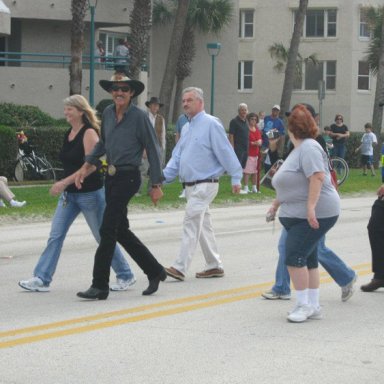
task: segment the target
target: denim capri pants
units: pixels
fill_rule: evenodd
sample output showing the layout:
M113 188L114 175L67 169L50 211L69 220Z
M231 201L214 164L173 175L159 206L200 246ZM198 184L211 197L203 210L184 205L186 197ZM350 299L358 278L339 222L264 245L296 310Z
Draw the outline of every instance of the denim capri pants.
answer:
M319 223L319 228L315 229L311 228L307 220L308 219L280 217L279 219L281 223L287 231L287 238L285 246L286 250L286 258L285 262L287 266L301 268L306 266L309 269L313 269L318 267L317 249L318 241L333 227L337 220L338 216L333 217L317 219Z

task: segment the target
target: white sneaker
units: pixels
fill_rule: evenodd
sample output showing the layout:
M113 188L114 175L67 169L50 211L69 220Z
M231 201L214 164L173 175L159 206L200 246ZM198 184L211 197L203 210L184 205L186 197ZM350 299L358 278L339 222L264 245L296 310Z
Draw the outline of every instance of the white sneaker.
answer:
M258 192L257 188L252 188L252 193L258 193Z
M136 280L134 276L131 279L127 280L120 279L118 278L116 279L116 283L111 284L110 286L110 290L113 291L126 291L128 288L136 283Z
M28 280L22 280L18 282L19 286L27 290L37 292L46 292L50 291L50 290L49 286L44 285L43 281L38 277L34 277Z
M184 188L182 192L178 197L181 198L186 198L185 191L185 190Z
M281 294L274 292L272 289L264 292L260 295L266 299L271 300L275 300L279 299L284 300L289 300L291 299L291 295L289 294Z
M322 311L321 307L316 308L318 309L314 308L313 309L313 314L309 316L308 315L308 319L315 320L321 320L323 318Z
M0 200L0 207L6 207L6 206L3 200Z
M242 189L241 191L240 189L240 194L247 194L250 192L246 189Z
M25 206L26 205L26 201L24 201L20 202L15 200L11 200L10 203L11 207L15 207L20 208Z
M345 286L341 287L342 294L341 297L342 301L344 302L351 298L354 292L354 285L357 279L357 275L355 272L355 275L351 282L349 283Z
M297 306L288 314L287 319L288 321L297 323L306 321L308 318L314 314L314 308L308 305L303 305L301 306Z

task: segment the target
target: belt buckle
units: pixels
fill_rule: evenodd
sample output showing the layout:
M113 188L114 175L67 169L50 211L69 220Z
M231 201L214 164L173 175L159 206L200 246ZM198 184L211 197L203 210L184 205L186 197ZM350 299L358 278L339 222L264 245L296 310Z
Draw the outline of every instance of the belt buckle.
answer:
M116 173L116 167L113 165L108 165L107 171L109 176L114 176Z

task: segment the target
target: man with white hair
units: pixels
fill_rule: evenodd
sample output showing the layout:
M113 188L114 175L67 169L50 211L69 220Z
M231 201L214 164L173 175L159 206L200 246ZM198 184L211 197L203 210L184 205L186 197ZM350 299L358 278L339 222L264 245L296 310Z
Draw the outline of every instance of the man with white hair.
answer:
M187 203L184 218L182 239L179 254L171 267L165 269L167 275L179 281L183 281L192 260L193 255L199 242L206 262L205 269L201 272L196 273L196 278L208 278L225 276L215 238L209 210L209 206L216 196L219 188L218 182L221 175L226 171L232 178L232 189L233 193L239 193L242 174L242 168L227 138L224 127L217 118L208 114L204 110L204 99L203 92L200 88L190 87L184 90L182 96L182 102L185 113L188 117L188 121L183 127L183 132L173 151L171 158L163 171L166 182L172 182L178 175L185 186Z

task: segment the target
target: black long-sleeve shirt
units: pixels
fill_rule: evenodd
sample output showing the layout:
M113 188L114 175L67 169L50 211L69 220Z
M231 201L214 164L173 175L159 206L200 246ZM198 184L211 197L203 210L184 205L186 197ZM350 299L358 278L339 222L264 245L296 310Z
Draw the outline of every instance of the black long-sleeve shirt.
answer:
M100 141L96 145L92 153L85 158L86 162L96 165L100 157L106 154L108 164L119 166L133 165L139 167L141 163L144 149L146 150L147 155L151 170L150 175L152 184L161 184L163 179L159 150L155 133L148 116L139 108L131 104L124 114L120 122L117 122L115 105L108 106L104 111L102 120Z

